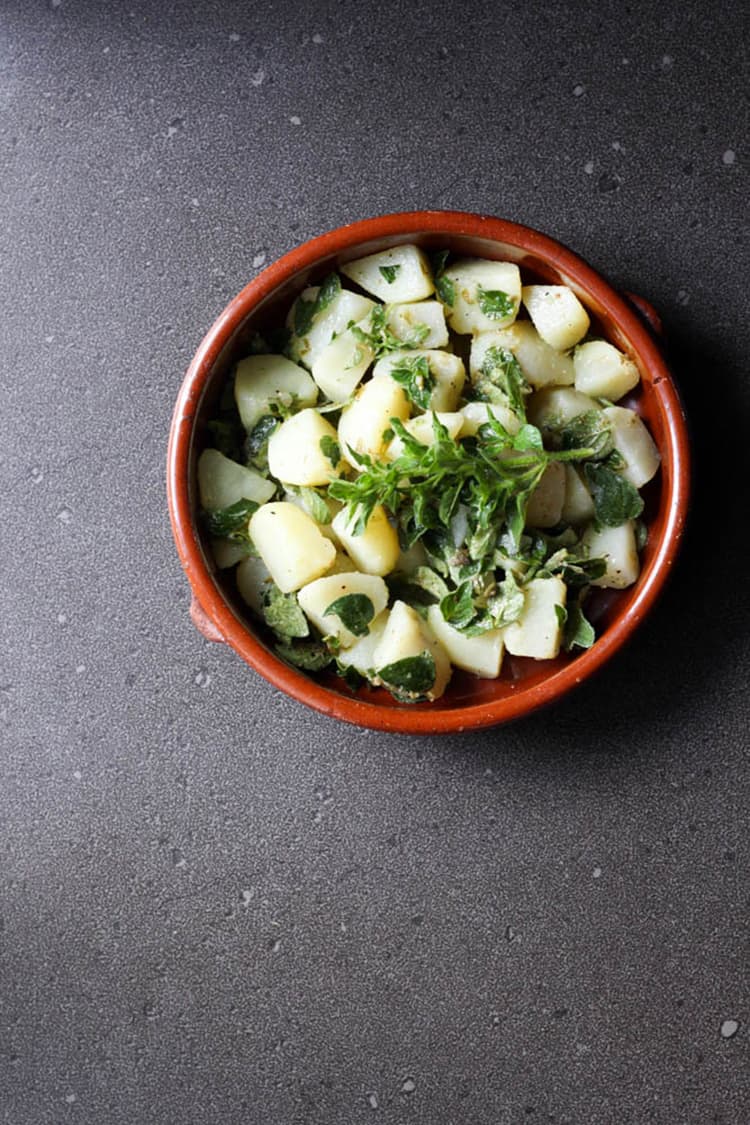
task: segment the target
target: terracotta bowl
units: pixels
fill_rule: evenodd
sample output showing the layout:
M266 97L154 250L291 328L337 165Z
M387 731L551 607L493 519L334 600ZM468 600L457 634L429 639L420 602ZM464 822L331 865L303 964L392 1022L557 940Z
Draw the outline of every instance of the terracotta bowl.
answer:
M591 675L621 648L653 605L670 573L684 531L689 487L689 448L683 408L659 346L660 320L643 299L619 293L569 249L539 232L504 220L472 214L430 211L388 215L347 225L303 244L265 269L232 300L205 335L188 370L177 399L171 428L168 456L168 499L176 545L194 595L190 615L207 638L227 643L271 684L318 711L360 726L396 732L438 733L490 726L514 719L555 700ZM206 442L206 422L215 408L221 385L234 362L245 354L250 333L280 320L296 294L343 262L404 242L414 242L428 249L447 248L458 254L518 262L526 278L570 286L589 310L593 328L636 359L643 381L627 402L643 415L662 455L661 470L644 491L649 538L642 555L642 572L636 584L623 592L595 591L587 611L597 627L597 639L591 650L542 662L506 656L500 679L486 681L456 670L446 695L434 704L400 705L384 690L364 688L353 694L335 675L309 676L279 660L262 628L253 622L236 591L231 573L217 571L197 520L196 461Z

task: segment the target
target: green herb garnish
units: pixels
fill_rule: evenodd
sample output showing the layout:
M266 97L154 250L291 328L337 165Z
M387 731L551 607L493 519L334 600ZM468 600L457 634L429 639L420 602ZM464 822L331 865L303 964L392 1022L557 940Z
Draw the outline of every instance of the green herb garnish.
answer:
M299 337L304 336L309 332L315 320L332 302L341 290L341 283L337 274L331 273L323 281L315 298L311 299L298 298L294 308L294 334Z
M323 456L327 458L335 470L341 461L341 452L340 447L337 441L329 435L324 435L320 440L320 448Z
M272 585L264 595L263 616L269 627L283 640L294 638L306 638L310 632L308 623L294 593L283 593L277 586Z
M209 535L219 538L226 538L240 542L248 542L250 539L248 527L249 520L258 507L257 503L249 499L242 499L223 509L216 509L204 512L204 521Z
M429 409L431 395L436 383L435 379L431 372L427 358L423 356L404 356L389 369L389 374L405 391L410 401L425 411Z
M370 598L362 594L354 593L338 597L323 611L326 616L330 614L338 616L344 627L355 636L365 636L369 631L369 626L375 615L374 606Z
M486 290L480 284L477 288L477 300L483 314L491 319L506 319L514 314L515 308L515 302L506 292L499 290Z
M400 701L416 701L415 697L423 696L433 687L436 677L436 665L431 652L425 651L418 655L404 658L378 670L378 676L388 687L396 692Z
M582 467L594 502L596 520L601 525L614 527L639 516L643 510L643 500L634 486L618 473L603 465L590 462Z
M379 267L379 271L388 284L392 284L395 280L401 268L401 264L394 264Z

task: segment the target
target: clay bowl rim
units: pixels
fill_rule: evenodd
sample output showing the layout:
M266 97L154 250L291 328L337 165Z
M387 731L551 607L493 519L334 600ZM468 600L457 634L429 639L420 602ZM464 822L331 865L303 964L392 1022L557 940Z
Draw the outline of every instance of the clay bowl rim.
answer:
M686 421L679 395L660 348L646 322L629 301L573 251L539 231L508 220L485 215L450 211L416 211L383 215L342 226L303 243L269 265L232 299L208 330L186 372L173 412L167 458L167 493L174 539L193 594L192 616L207 637L228 643L244 660L275 687L321 713L361 727L397 733L437 734L494 726L518 718L556 700L598 671L628 640L655 603L668 578L684 532L690 484L690 453ZM667 467L667 514L657 547L639 579L637 591L625 613L619 613L594 645L542 680L491 701L446 708L421 705L412 708L371 702L336 692L290 666L274 655L237 615L223 595L206 562L191 502L190 457L199 407L219 357L258 306L268 300L284 284L315 270L323 261L380 240L402 241L417 235L465 236L513 246L523 254L542 260L608 316L628 340L645 371L664 418L664 441L660 447L663 473Z

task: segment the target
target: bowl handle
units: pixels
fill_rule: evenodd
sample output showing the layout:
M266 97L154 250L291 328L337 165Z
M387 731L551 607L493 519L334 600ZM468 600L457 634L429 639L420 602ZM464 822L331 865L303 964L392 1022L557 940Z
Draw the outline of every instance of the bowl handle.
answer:
M214 642L225 643L225 638L208 616L195 598L193 596L190 606L190 615L192 622L205 639Z
M637 310L656 336L662 338L664 334L662 320L655 308L650 302L641 296L626 290L623 295Z

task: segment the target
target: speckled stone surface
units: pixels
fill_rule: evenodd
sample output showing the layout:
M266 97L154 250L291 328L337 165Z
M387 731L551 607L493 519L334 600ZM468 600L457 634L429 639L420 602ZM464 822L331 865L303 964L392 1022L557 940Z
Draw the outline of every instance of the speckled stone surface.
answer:
M748 626L746 463L748 412L747 126L740 4L531 3L520 5L309 5L5 0L0 7L0 363L3 407L0 620L0 1120L5 1125L484 1123L739 1125L748 1118L747 838ZM425 205L485 211L535 225L572 246L620 287L641 292L662 311L694 429L697 478L690 539L669 591L634 643L604 673L553 709L507 728L430 741L346 729L279 695L223 647L207 644L189 623L187 589L170 536L163 485L167 424L184 367L212 318L260 267L304 239L353 218Z

